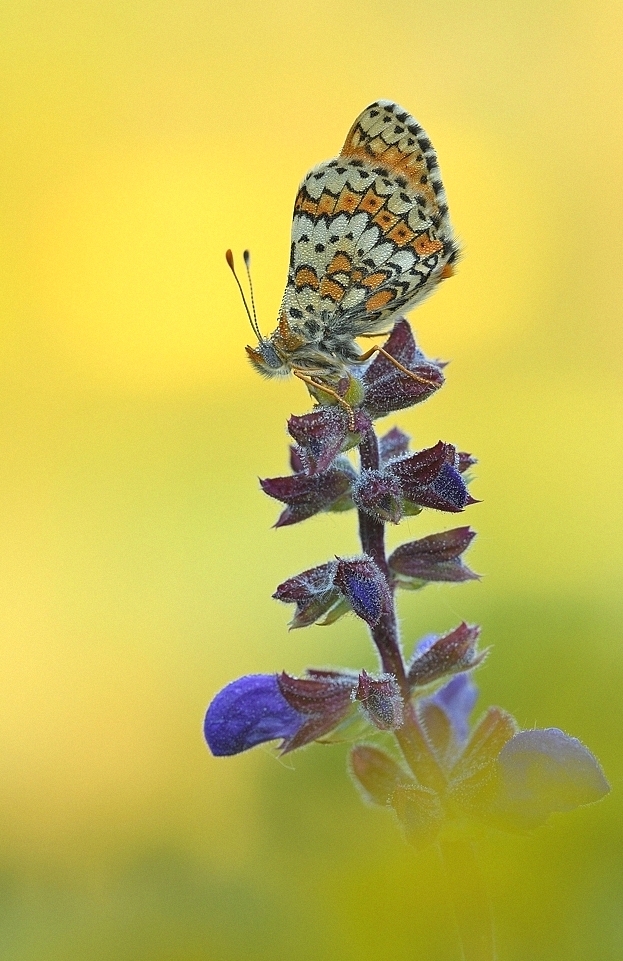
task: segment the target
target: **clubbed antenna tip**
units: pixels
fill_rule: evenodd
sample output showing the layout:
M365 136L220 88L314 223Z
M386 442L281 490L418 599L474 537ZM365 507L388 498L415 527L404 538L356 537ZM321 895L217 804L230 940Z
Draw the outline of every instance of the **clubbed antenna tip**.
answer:
M252 307L253 307L253 316L249 309L246 298L234 266L234 260L232 250L228 249L225 254L227 263L232 272L240 292L245 309L252 328L258 340L261 341L262 339L257 320L250 274L250 254L248 250L244 250L243 257L249 281Z

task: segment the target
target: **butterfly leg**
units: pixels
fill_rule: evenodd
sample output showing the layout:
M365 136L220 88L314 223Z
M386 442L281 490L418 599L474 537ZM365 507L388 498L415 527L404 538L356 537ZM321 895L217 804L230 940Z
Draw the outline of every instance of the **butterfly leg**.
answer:
M358 357L358 362L363 362L367 360L375 353L379 353L392 363L399 370L418 382L424 384L437 388L439 384L422 377L411 371L402 364L382 347L378 345L377 344Z
M348 413L349 429L351 432L355 432L355 424L353 408L333 389L321 383L316 382L315 380L297 369L293 369L293 374L298 378L307 384L333 397Z

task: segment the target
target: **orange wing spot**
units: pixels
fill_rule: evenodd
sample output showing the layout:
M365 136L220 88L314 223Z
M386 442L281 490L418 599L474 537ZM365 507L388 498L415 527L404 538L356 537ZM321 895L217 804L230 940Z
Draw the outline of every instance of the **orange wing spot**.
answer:
M300 209L304 212L316 215L318 207L318 203L313 200L307 196L302 201Z
M334 210L336 202L336 199L327 193L323 193L320 198L317 205L317 215L332 214Z
M363 278L363 274L360 270L355 270L352 274L351 279L353 283L357 284L361 282Z
M405 159L405 153L403 152L395 145L387 147L386 144L386 149L383 155L383 164L384 164L390 167L396 167L403 163Z
M304 190L300 190L296 197L295 202L294 208L295 212L299 211L302 207L303 201L306 196L306 192Z
M376 194L374 190L370 188L360 202L359 209L371 214L376 214L385 203L385 199Z
M326 277L324 277L320 285L320 293L322 297L327 297L336 303L339 303L343 298L345 291L337 282Z
M311 269L307 267L302 267L297 270L295 277L295 285L297 289L308 286L315 290L317 290L319 286L319 281L315 272Z
M431 239L425 232L416 238L412 246L418 255L422 257L427 257L443 249L443 245L442 242L436 239Z
M412 241L416 234L401 220L394 228L387 233L387 237L391 240L398 246L404 246Z
M352 266L352 260L344 253L339 251L333 258L327 268L327 273L332 274L342 272L350 273Z
M366 302L366 310L370 312L377 310L385 306L395 298L396 294L395 290L382 290L384 291L379 291L372 295Z
M382 210L373 218L373 222L377 224L385 234L386 233L399 222L400 218L386 210Z
M344 187L341 192L336 204L334 212L337 213L344 211L351 213L357 208L361 200L361 196L345 187Z
M376 272L365 277L362 281L362 286L374 288L378 287L388 279L390 275L385 272Z

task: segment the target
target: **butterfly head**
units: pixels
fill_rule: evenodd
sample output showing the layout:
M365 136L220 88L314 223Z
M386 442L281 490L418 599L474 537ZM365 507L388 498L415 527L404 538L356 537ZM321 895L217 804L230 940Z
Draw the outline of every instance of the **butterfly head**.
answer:
M291 371L293 366L291 362L293 353L306 344L304 338L292 331L285 311L282 311L278 327L269 338L258 337L258 348L246 347L247 354L252 364L259 373L267 377L288 375Z
M261 338L256 349L249 346L245 348L249 359L252 365L261 375L266 377L281 376L287 375L290 371L290 367L286 359L279 350L277 345L269 338Z
M285 311L282 312L278 327L270 337L263 337L259 328L255 308L253 290L250 273L250 253L245 250L243 256L249 282L252 312L249 308L246 298L235 269L231 250L226 250L226 260L232 272L240 291L245 309L253 331L257 338L258 344L256 348L247 346L246 351L250 361L256 370L265 377L284 376L291 372L292 366L289 360L291 353L305 343L304 339L291 330Z

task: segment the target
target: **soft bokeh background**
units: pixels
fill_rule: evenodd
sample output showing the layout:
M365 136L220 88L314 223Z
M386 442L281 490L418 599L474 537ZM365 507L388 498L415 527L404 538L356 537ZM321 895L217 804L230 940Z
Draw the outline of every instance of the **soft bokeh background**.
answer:
M453 961L458 955L434 855L413 856L389 816L363 807L344 771L347 745L312 748L283 762L267 748L228 761L211 759L201 739L202 712L216 689L241 673L330 664L375 666L363 628L355 619L288 635L288 611L269 598L284 577L356 547L353 515L323 517L278 533L270 529L279 509L258 492L257 478L286 471L285 418L310 406L302 384L261 382L245 362L243 347L252 337L222 252L251 247L261 325L272 330L285 276L291 211L297 183L308 167L337 153L356 113L379 96L398 100L423 122L437 147L465 257L458 275L411 317L427 353L453 359L445 391L426 406L395 418L423 447L443 438L478 454L477 505L465 517L480 533L469 559L484 581L400 598L406 642L464 619L479 621L494 651L480 675L482 705L501 703L526 727L556 725L584 740L601 759L614 789L605 803L559 818L529 838L494 836L484 846L504 961L605 961L623 957L621 478L622 43L623 7L604 0L484 0L202 3L197 0L4 0L0 14L0 70L3 94L1 202L2 629L0 911L3 957L11 961L258 961L276 959ZM433 515L403 524L394 541L455 525L451 518Z

